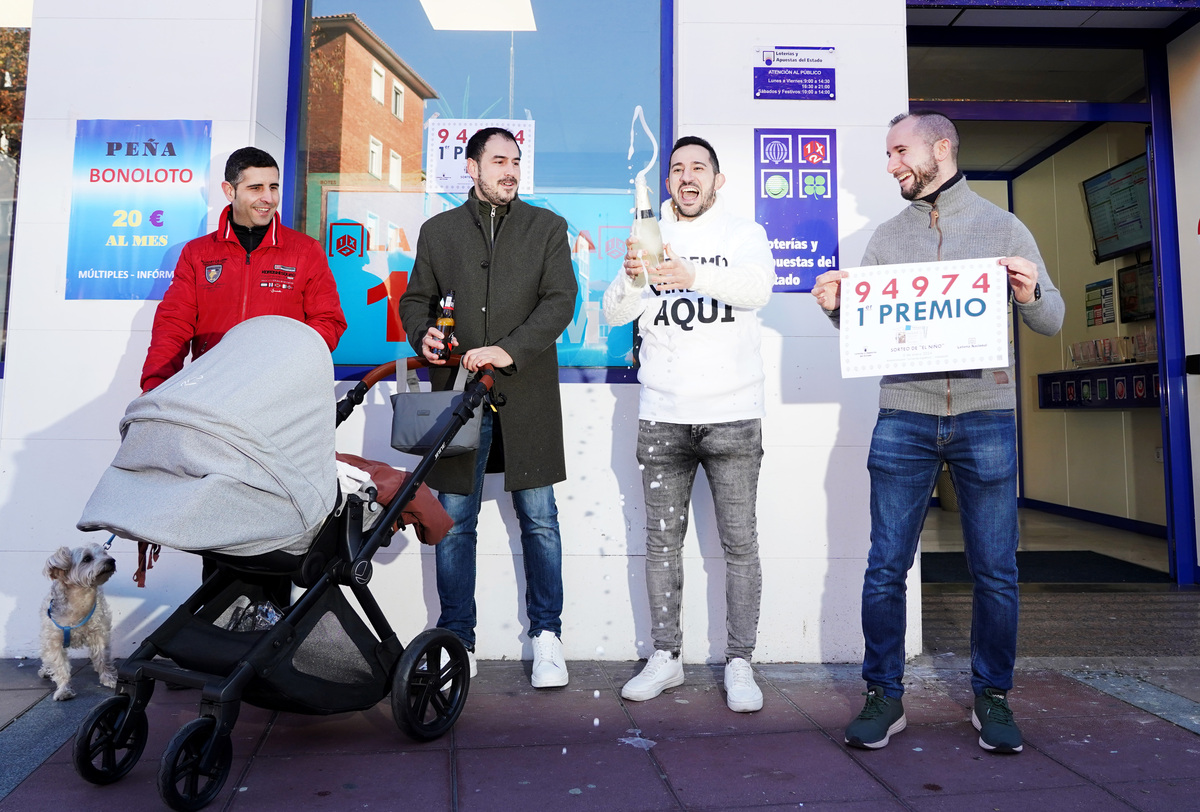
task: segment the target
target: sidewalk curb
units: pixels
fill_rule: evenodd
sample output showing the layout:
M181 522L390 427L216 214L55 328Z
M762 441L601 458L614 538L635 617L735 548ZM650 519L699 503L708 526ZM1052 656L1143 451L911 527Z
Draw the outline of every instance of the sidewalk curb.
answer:
M85 684L81 681L75 687L78 696L69 701L55 701L50 693L0 730L0 762L6 766L0 775L0 802L57 751L73 736L83 718L103 699L113 695L113 690L96 684Z

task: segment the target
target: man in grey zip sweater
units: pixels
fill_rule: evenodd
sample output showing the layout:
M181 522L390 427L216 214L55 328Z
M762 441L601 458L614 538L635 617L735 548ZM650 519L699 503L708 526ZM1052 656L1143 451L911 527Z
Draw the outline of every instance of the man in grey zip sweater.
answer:
M869 451L871 540L862 598L862 623L865 641L863 677L867 684L865 708L845 729L845 742L856 747L879 749L907 725L902 706L907 572L912 567L932 487L943 464L948 463L958 499L968 565L974 581L971 644L972 685L975 696L972 718L982 749L1000 753L1020 753L1024 744L1005 697L1011 688L1017 636L1018 600L1016 553L1018 543L1015 396L1012 350L1007 368L884 376L881 382L880 411ZM1002 256L1013 303L1025 324L1039 334L1054 335L1060 329L1065 308L1028 229L1014 217L972 192L957 167L958 135L953 123L939 114L925 111L904 114L892 120L887 138L888 170L898 181L902 196L913 204L880 226L867 244L863 266ZM812 293L835 324L839 324L841 270L817 276Z

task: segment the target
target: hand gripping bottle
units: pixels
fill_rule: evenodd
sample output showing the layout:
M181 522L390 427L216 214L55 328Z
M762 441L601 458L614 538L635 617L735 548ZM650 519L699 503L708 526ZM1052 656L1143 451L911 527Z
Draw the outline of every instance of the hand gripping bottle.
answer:
M446 360L450 357L452 350L452 340L455 326L454 307L454 291L450 290L441 301L441 313L436 322L436 327L443 335L443 347L438 351L437 356L439 360Z
M641 256L647 270L654 268L663 262L664 258L663 246L660 229L651 204L650 193L643 176L638 176L635 185L635 215L630 235L635 239L634 251L640 250L644 252ZM646 273L642 272L636 283L639 287L646 284Z

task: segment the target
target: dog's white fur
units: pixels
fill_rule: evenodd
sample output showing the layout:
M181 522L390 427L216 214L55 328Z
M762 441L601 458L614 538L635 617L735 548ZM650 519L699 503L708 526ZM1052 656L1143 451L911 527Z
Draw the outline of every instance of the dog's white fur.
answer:
M70 630L70 647L88 648L93 667L99 675L101 684L107 687L116 686L116 675L111 652L111 613L101 587L116 572L115 562L99 543L72 549L64 546L53 553L45 564L44 575L52 580L51 591L41 606L41 630L42 664L38 676L52 679L56 686L54 700L68 700L76 695L70 684L71 669L68 651L64 646L64 632L53 623L47 613L51 609L54 622L65 627L73 626L84 619L95 604L95 609L87 623Z

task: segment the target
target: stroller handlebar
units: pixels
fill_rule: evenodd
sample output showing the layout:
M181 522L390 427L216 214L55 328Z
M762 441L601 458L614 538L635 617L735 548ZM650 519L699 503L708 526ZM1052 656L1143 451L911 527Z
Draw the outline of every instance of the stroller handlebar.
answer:
M336 426L345 421L358 405L362 403L368 391L379 382L396 374L400 360L395 360L380 365L368 371L363 377L336 405ZM494 370L491 364L482 364L470 383L478 382L482 383L486 391L491 391L494 384ZM434 368L425 359L417 357L404 358L408 371L424 367ZM463 358L458 353L449 358L444 366L458 366Z

